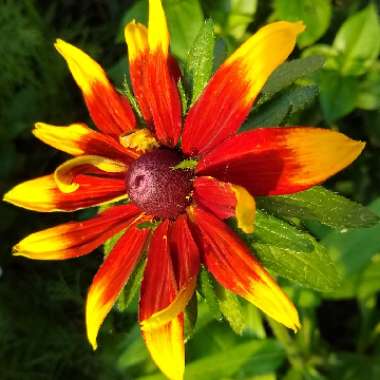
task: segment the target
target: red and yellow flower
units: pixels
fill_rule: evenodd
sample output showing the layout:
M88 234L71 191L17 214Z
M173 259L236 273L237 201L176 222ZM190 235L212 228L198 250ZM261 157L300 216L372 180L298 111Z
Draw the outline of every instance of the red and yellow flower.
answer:
M88 292L86 307L86 322L88 339L95 350L98 331L137 264L146 253L146 264L141 289L139 320L144 339L153 359L169 379L182 379L184 370L184 309L195 291L200 264L204 265L221 285L252 303L275 320L296 331L300 326L298 314L292 303L237 235L224 224L223 219L235 217L241 230L249 234L254 230L255 204L253 196L287 194L307 189L322 182L351 163L362 151L364 143L352 140L340 133L324 129L299 127L259 129L238 133L262 87L275 68L285 61L295 46L297 35L305 29L302 23L276 22L262 28L238 48L215 73L184 119L177 84L181 74L169 50L169 34L161 0L150 0L149 28L133 21L124 28L129 54L131 82L146 128L141 128L127 99L114 88L101 66L81 50L60 39L54 45L66 61L81 91L97 131L81 123L60 127L37 122L33 134L42 141L73 156L57 168L54 173L19 184L5 195L5 201L35 211L73 211L125 199L130 201L111 206L88 221L74 221L31 234L14 247L14 254L40 260L62 260L86 255L117 233L124 232L96 274ZM177 166L185 159L193 159L197 164L189 170ZM148 222L155 222L156 228L143 228Z

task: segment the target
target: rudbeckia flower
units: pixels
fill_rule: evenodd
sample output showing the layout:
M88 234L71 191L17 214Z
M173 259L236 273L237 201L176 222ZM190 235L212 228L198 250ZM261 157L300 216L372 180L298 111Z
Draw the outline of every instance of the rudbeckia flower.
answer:
M146 346L158 367L169 379L182 379L184 371L184 310L195 290L201 263L222 286L252 303L273 319L296 331L300 326L298 314L293 304L238 236L224 223L224 219L235 217L239 228L246 233L253 233L255 214L255 197L294 193L319 184L351 163L362 151L364 144L332 130L301 127L278 127L238 132L268 77L292 52L298 34L304 30L303 23L277 22L264 26L237 49L214 74L198 99L191 107L183 120L177 84L181 74L169 50L169 34L161 0L150 0L149 28L133 21L125 27L125 35L128 47L132 87L146 127L140 126L127 99L113 87L101 66L85 53L67 42L58 39L55 46L66 61L76 82L80 88L96 130L80 123L60 127L37 122L33 134L42 141L73 156L57 168L54 173L19 184L5 195L4 200L27 209L45 212L77 210L123 200L86 221L74 221L34 233L20 241L14 248L15 255L40 260L62 260L87 255L117 233L124 232L97 272L89 289L86 304L86 322L88 339L95 350L98 331L137 264L147 254L140 294L139 321ZM190 168L182 164L190 160L193 164Z

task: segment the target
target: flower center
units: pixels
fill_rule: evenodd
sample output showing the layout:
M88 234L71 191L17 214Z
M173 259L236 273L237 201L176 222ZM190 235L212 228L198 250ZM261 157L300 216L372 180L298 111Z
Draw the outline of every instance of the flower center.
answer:
M143 155L131 164L128 170L126 178L126 184L127 192L131 200L143 211L151 215L164 218L174 218L184 211L190 202L190 194L192 187L193 170L174 169L175 166L182 161L182 157L177 151L166 149L157 149Z

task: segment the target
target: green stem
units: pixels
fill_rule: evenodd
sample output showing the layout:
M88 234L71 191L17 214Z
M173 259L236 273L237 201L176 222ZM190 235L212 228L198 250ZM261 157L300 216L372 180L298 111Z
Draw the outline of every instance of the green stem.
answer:
M267 317L267 320L271 328L273 333L276 338L282 345L287 355L289 361L293 368L298 370L303 371L305 366L300 352L296 344L285 327L271 319L272 318Z

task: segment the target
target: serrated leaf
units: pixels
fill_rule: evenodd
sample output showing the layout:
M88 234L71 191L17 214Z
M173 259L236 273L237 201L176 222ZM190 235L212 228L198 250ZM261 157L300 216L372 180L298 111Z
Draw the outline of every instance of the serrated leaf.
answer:
M266 210L271 213L281 217L290 218L295 217L304 220L318 221L318 222L339 230L344 229L370 227L379 222L380 218L369 209L344 197L322 187L317 186L313 188L302 192L293 194L280 196L260 197L256 197L257 206Z
M266 83L261 92L266 96L272 96L283 89L289 86L298 79L308 76L323 67L325 60L324 56L308 56L308 57L297 59L290 61L284 63L275 70Z
M300 47L309 46L321 37L326 31L329 26L331 17L331 4L330 0L275 0L274 5L275 15L277 19L291 21L296 21L303 20L306 26L306 30L299 36L297 42Z
M271 126L277 126L283 123L287 116L305 109L313 103L318 94L318 87L313 85L305 86L297 86L295 85L285 91L276 98L259 107L259 108L250 118L247 123L243 126L241 130L247 130L258 127Z
M226 289L218 285L216 289L216 293L218 300L220 310L223 315L231 327L234 332L241 336L245 328L245 324L244 311L242 306L237 296L232 293Z
M197 296L196 292L195 292L187 305L185 309L184 318L184 330L185 340L186 340L190 339L194 332L195 327L196 325L198 314L198 303Z
M196 101L206 85L212 73L214 48L215 44L215 39L213 29L213 24L212 20L207 20L202 27L195 39L194 43L189 52L186 62L186 74L191 84L192 90L192 104Z
M103 245L103 249L104 257L107 257L117 242L125 232L125 229L124 229L107 240L106 241Z
M282 276L303 286L321 291L330 291L336 288L339 284L339 277L334 264L325 248L318 243L311 235L298 229L283 221L258 210L256 217L256 231L251 235L243 235L251 246L253 251L264 265L264 266Z
M333 47L341 53L341 66L340 70L343 75L354 75L358 76L364 74L374 62L379 54L380 50L380 26L379 19L375 5L372 3L366 7L366 8L350 17L346 20L339 30L333 43Z
M202 267L198 278L199 284L199 289L202 295L205 299L208 306L214 318L219 320L223 317L220 312L218 301L215 291L215 284L213 280L208 273L207 270Z
M116 308L121 312L125 311L131 303L137 294L137 293L140 288L141 284L146 263L146 261L143 257L139 262L133 271L125 287L122 291L116 303Z

